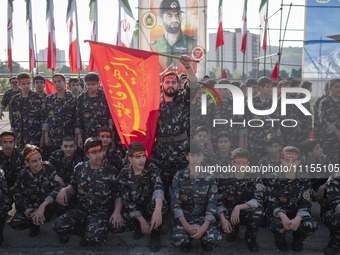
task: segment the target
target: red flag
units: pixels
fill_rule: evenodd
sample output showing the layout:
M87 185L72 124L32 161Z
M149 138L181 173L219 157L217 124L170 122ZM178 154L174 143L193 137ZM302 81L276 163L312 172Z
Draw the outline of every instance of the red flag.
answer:
M28 26L29 36L29 71L31 72L34 67L35 69L36 65L35 52L33 40L33 28L32 17L32 13L31 0L26 0L26 21Z
M229 79L225 70L226 69L223 69L222 78L224 78Z
M139 50L91 41L85 41L90 43L91 50L93 58L101 79L108 104L116 127L122 143L126 148L132 141L137 141L141 142L145 145L148 157L151 153L155 138L156 132L160 99L160 93L159 76L154 74L159 74L159 60L158 53Z
M219 0L219 10L218 8L219 14L219 18L218 22L219 22L218 30L217 34L216 43L215 51L217 51L217 48L220 46L224 45L223 29L222 24L222 8L223 0Z
M97 41L98 35L98 15L97 0L90 0L90 4L89 5L90 9L90 13L89 17L91 22L92 20L92 27L93 25L91 39L93 41ZM94 65L92 54L90 52L90 58L88 68L88 72L93 72L91 71L96 70L96 68Z
M54 14L54 5L53 0L47 0L46 17L47 24L48 28L48 48L47 67L49 69L55 71L56 67L56 40L55 33Z
M241 51L244 55L246 51L247 37L247 0L245 0L244 5L243 15L242 19L243 25L242 36L242 40Z
M56 92L56 90L54 86L53 82L47 79L45 79L45 84L46 94L52 94Z
M13 21L12 17L13 7L13 0L8 0L7 17L7 46L8 64L8 69L9 67L11 74L12 72L12 66L13 68L12 61L12 52L13 34Z
M272 73L271 78L273 81L278 81L279 76L278 63L277 61L276 63Z

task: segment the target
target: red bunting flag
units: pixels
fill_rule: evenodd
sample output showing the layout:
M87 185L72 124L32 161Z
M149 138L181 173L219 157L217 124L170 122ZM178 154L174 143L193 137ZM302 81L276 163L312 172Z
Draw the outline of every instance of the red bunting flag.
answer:
M147 156L150 156L154 143L156 132L160 99L159 64L159 58L157 53L139 50L91 41L85 41L90 43L91 51L95 64L99 73L110 111L122 143L126 148L132 141L137 141L141 142L146 146Z
M89 5L90 9L90 13L89 18L92 23L93 28L92 29L91 40L93 41L97 41L98 39L98 13L97 0L90 0L90 4ZM88 68L88 72L93 72L91 71L96 70L96 68L94 65L94 63L92 55L90 53L90 58Z
M219 14L218 19L218 29L217 33L216 44L215 51L217 51L217 48L220 46L224 45L223 28L222 24L223 16L222 10L223 8L223 0L219 0L219 4L218 11Z
M246 53L247 37L247 0L244 1L244 6L242 20L243 24L242 35L242 40L241 51L244 55Z
M53 0L47 0L46 17L47 24L48 30L48 51L47 64L47 68L54 71L56 70L56 42L55 31L54 12L54 5Z
M276 62L275 66L272 73L271 78L273 81L278 81L279 77L278 62Z
M53 82L47 79L45 79L45 84L46 94L52 94L56 92L56 90L54 86Z
M224 78L229 79L225 70L226 69L223 69L222 78Z
M28 27L29 37L29 71L31 72L33 68L37 67L36 66L36 62L34 45L33 38L33 28L32 17L32 13L31 0L26 0L26 22Z

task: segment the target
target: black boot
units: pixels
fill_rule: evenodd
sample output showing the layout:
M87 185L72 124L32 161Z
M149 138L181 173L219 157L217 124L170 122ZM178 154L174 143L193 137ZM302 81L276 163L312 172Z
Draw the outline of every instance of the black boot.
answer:
M143 236L143 232L142 234L141 228L139 223L137 223L137 225L133 233L133 238L134 240L138 240L142 238Z
M69 235L67 234L61 233L57 234L59 235L59 239L60 243L64 244L67 243L68 243L69 239Z
M303 241L305 238L301 236L298 232L294 231L293 234L293 240L292 247L294 251L298 252L303 250Z
M248 232L246 232L245 235L245 240L248 246L248 249L252 252L257 252L259 251L259 247L257 243L255 238L250 238Z
M191 243L188 243L184 244L180 246L180 250L185 253L190 253L192 248Z
M202 247L204 251L209 251L213 250L213 246L208 244L204 244L204 246L202 243Z
M30 230L29 235L30 237L34 237L38 235L40 231L40 226L37 226L35 225L31 227Z
M285 234L275 234L275 243L279 250L282 251L286 251L287 249L287 244L285 238Z
M159 230L152 230L150 237L150 249L152 252L156 252L156 251L160 250L161 247L160 232Z

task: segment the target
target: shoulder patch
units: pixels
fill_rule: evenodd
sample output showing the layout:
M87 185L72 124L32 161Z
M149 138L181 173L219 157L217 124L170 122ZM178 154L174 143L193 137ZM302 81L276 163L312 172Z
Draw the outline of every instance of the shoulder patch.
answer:
M310 193L307 191L303 193L303 198L308 199L310 199Z
M263 185L261 183L257 183L256 186L256 190L262 191L263 189Z

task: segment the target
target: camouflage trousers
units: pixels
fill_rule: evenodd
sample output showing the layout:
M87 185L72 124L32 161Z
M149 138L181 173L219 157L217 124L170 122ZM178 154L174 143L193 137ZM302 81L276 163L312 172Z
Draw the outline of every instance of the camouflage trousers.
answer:
M239 215L240 219L240 224L236 225L232 225L232 232L227 235L235 236L235 238L237 234L239 229L239 225L247 226L246 227L246 233L247 241L254 240L257 238L258 228L262 221L263 216L263 212L261 208L256 208L252 209L246 210L241 210ZM226 216L225 214L225 218L231 223L231 215L234 208L229 208L227 209L228 211Z
M78 209L71 209L63 215L57 218L57 219L53 225L53 230L59 234L66 234L77 235L82 237L86 240L89 245L95 246L99 246L103 245L106 241L108 236L108 224L110 216L107 212L96 212L88 213L82 210Z
M33 223L32 219L27 218L27 217L24 213L20 211L16 211L16 212L13 217L9 220L9 224L12 228L17 230L32 229L37 228L38 226L33 224ZM55 211L55 205L51 205L46 206L44 213L45 218L45 222L49 222L52 217Z
M170 204L170 194L169 189L172 183L173 177L176 172L187 167L188 163L186 159L185 152L185 141L181 141L174 143L156 142L152 152L152 158L154 162L160 170L161 174L161 179L162 179L165 196L166 201Z
M306 216L302 218L300 225L296 231L294 231L293 235L302 241L308 236L313 234L319 227L318 223L315 219L310 216ZM284 227L280 218L278 217L273 216L269 218L269 220L270 230L275 234L284 236L286 231L287 231ZM287 216L291 219L295 216L293 216L288 214Z
M170 238L170 241L174 246L179 247L186 244L190 243L192 239L189 235L189 234L178 220L176 220L176 222L172 230ZM222 239L222 233L219 229L216 224L212 223L211 223L208 228L206 232L200 240L202 245L217 246L221 243ZM202 226L204 222L204 218L200 218L195 221L191 222L187 222L191 225L196 224Z
M322 219L330 231L330 245L336 248L340 248L340 212L337 212L337 213L331 210L329 210L322 215Z

